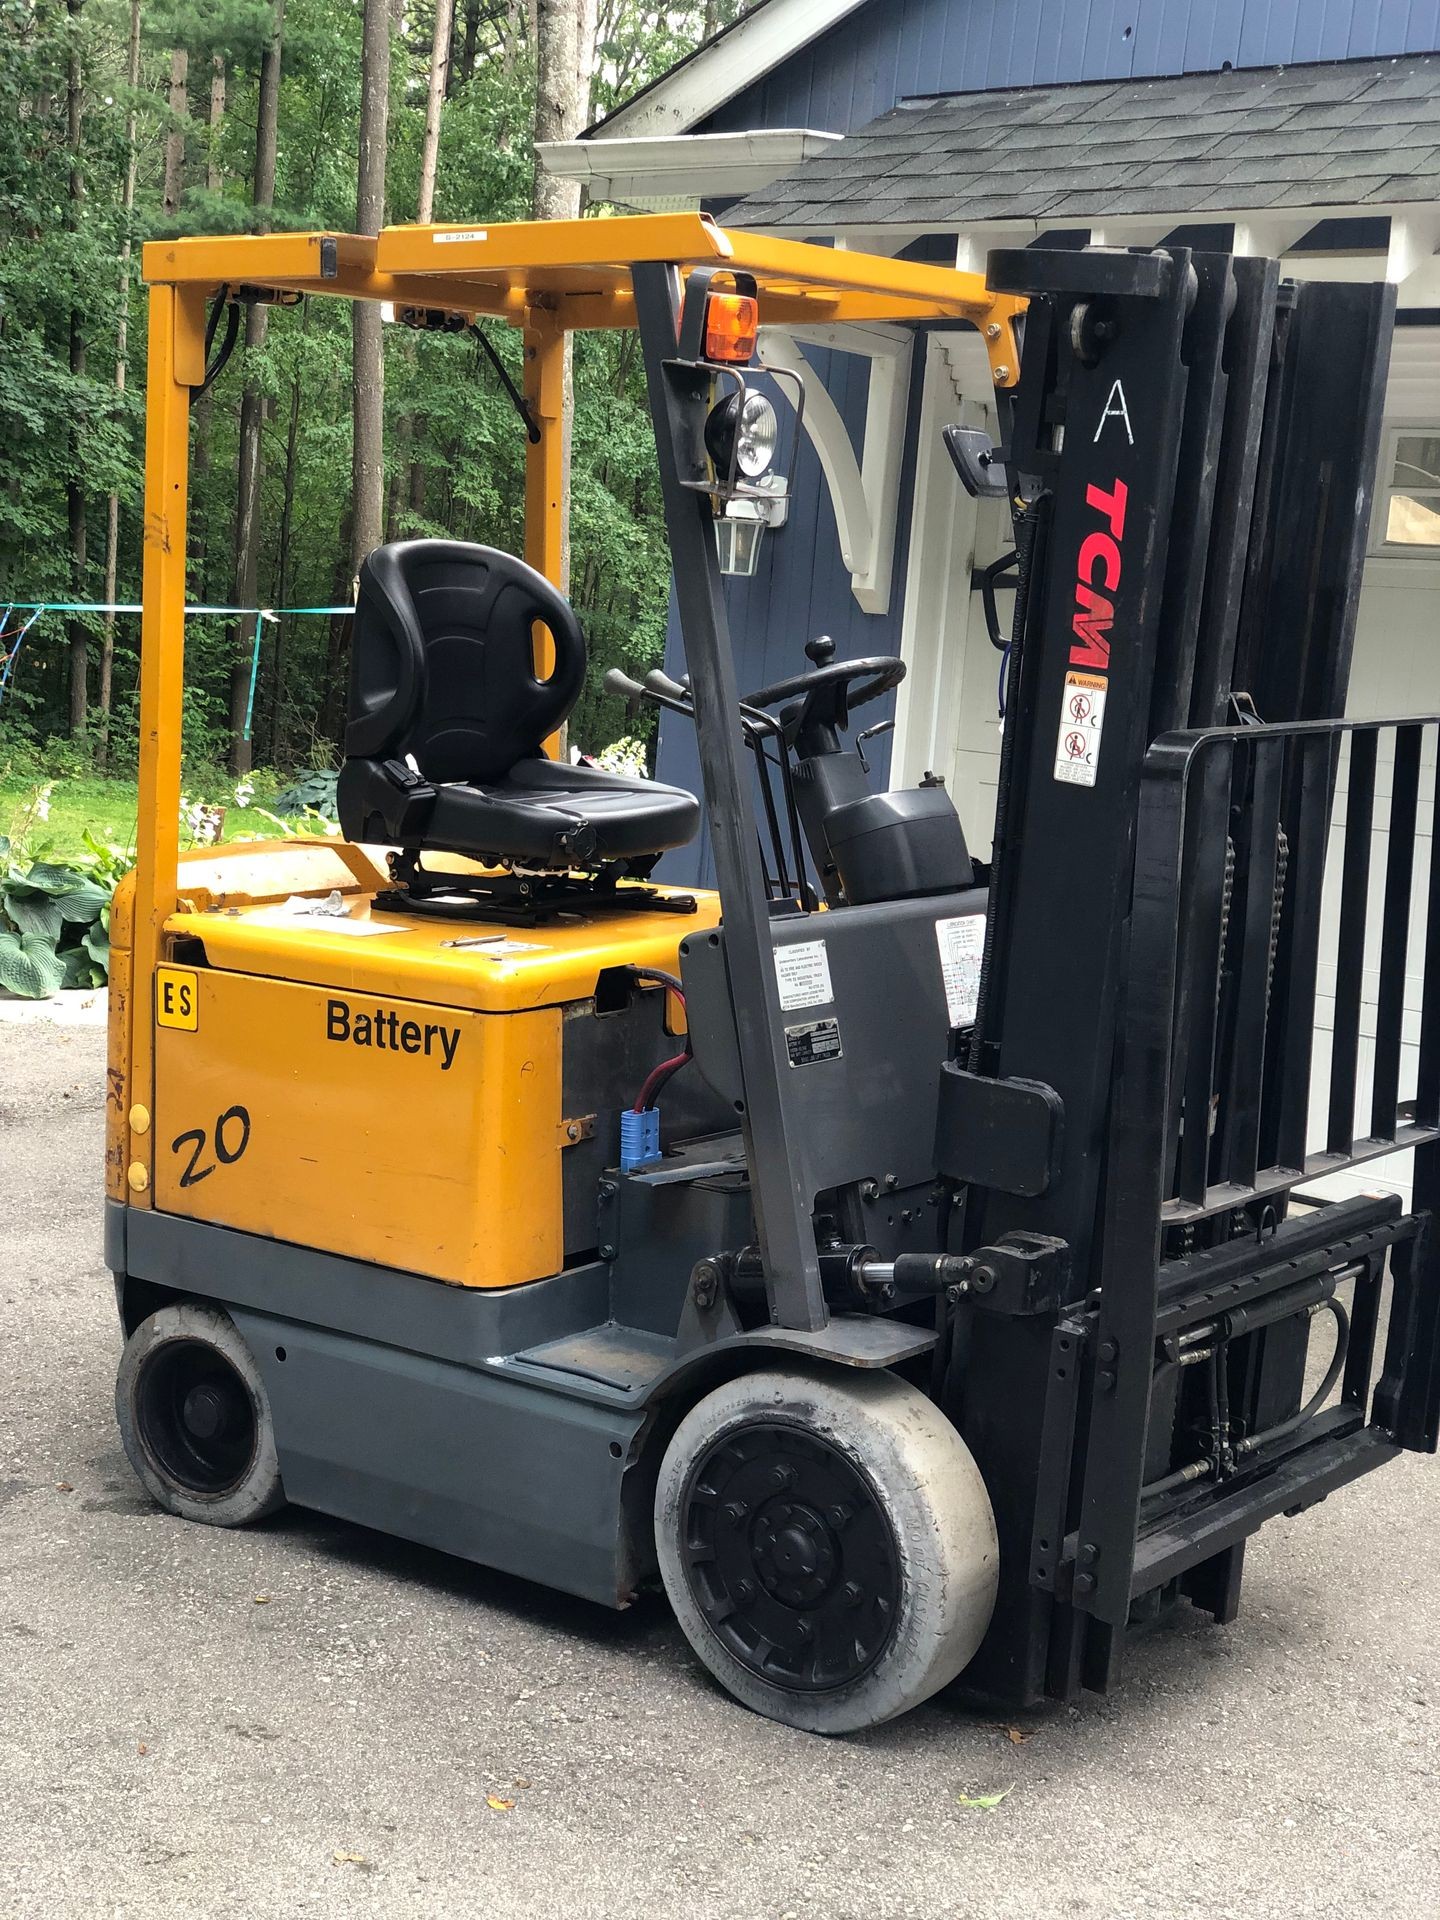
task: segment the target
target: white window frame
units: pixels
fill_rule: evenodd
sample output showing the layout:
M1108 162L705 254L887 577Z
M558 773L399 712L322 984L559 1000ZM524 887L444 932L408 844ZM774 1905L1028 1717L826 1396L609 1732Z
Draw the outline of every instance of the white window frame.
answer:
M1429 566L1440 560L1440 543L1433 545L1390 541L1386 537L1392 495L1409 490L1393 480L1398 440L1419 434L1440 438L1440 418L1427 420L1385 421L1383 432L1368 553L1371 558L1405 561Z

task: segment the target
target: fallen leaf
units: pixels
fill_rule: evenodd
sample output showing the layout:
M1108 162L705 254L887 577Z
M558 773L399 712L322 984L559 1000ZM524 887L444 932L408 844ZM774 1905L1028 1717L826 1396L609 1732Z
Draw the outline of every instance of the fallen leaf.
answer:
M365 1870L370 1870L372 1863L364 1856L356 1852L337 1848L332 1855L333 1863L339 1865L353 1865Z
M263 1605L270 1604L271 1597L267 1595L256 1595L254 1598L254 1604L259 1605Z
M1013 1783L998 1793L973 1796L965 1794L957 1794L957 1802L963 1809L979 1811L992 1811L1013 1791Z
M140 1742L137 1747L137 1752L139 1756L147 1756L149 1751L148 1743Z
M486 1805L493 1810L500 1811L509 1811L514 1809L516 1804L514 1800L493 1794L486 1794Z
M57 1484L57 1490L63 1493L69 1493L74 1491L73 1485L67 1481L63 1481Z
M517 1776L512 1783L515 1788L521 1790L529 1789L533 1783L529 1778L522 1776Z
M1020 1746L1032 1738L1033 1734L1016 1726L1012 1725L1005 1728L1007 1736L1012 1745Z

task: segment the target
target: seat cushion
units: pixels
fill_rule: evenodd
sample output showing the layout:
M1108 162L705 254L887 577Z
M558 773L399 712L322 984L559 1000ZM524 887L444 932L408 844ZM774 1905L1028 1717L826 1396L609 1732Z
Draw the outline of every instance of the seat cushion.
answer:
M690 841L699 825L698 800L685 790L587 767L538 758L522 760L503 779L484 784L449 784L440 787L424 835L425 846L474 855L492 855L551 866L652 856Z

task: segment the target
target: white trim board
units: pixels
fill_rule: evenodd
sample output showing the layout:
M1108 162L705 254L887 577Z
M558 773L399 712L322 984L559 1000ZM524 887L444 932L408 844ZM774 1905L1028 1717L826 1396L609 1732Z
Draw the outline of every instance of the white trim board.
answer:
M622 135L671 135L689 130L855 11L866 0L767 0L585 133L588 139L603 141Z
M1177 227L1198 224L1234 224L1234 254L1285 259L1287 274L1309 278L1386 279L1410 293L1410 304L1429 304L1440 275L1435 255L1440 241L1440 209L1427 203L1376 203L1361 206L1320 206L1283 212L1223 208L1107 217L1102 220L1067 219L1062 223L1069 228L1088 228L1090 246L1127 246L1156 244ZM1387 216L1390 223L1388 247L1383 259L1379 254L1297 254L1291 251L1322 220L1365 217ZM1058 221L1042 220L979 222L957 231L956 268L984 273L987 254L993 249L1025 247Z
M644 207L681 198L726 197L758 191L834 145L842 136L812 129L778 128L735 132L546 142L535 147L542 168L554 176L584 182L593 198Z
M1011 543L1007 502L975 500L964 491L942 442L941 429L951 423L995 431L993 389L983 345L973 330L927 334L900 650L909 671L898 692L890 786L914 786L928 770L946 776L972 850L984 855L991 841L1000 737L997 715L999 656L989 642L979 596L970 589L971 566L994 558ZM1002 619L1009 616L1008 598L1002 602Z

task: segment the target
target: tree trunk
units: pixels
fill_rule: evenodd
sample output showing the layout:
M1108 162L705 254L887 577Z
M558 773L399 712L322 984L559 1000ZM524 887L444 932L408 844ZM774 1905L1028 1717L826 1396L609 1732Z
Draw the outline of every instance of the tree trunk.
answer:
M535 0L537 79L535 143L576 139L588 121L596 36L597 0ZM570 456L573 415L573 340L565 334L563 405L562 409L563 477L561 508L562 539L557 587L566 592L569 575ZM536 219L574 219L580 214L580 183L555 177L536 164L532 210Z
M454 36L454 0L437 0L429 66L426 118L422 148L416 216L417 224L428 225L433 221L436 177L444 101L448 95L449 72ZM397 421L394 440L395 470L388 489L385 519L385 539L395 539L407 497L413 500L417 491L423 496L423 480L419 475L419 463L410 461L411 448L424 434L424 418L406 414ZM403 346L410 366L415 364L415 342L408 338Z
M207 138L206 191L217 196L223 190L224 172L218 161L219 139L226 106L226 70L223 55L213 54ZM212 461L214 393L211 389L200 396L192 405L195 427L192 473L192 497L198 502L206 492ZM190 516L189 553L195 564L195 581L202 599L212 598L212 572L208 516L197 511ZM213 588L214 598L223 598L229 584Z
M207 168L206 189L212 194L218 194L222 188L223 176L218 157L218 136L226 105L226 70L224 56L216 52L212 57L212 70L208 124Z
M283 607L289 602L291 579L290 565L295 495L295 481L302 382L298 371L292 383L287 431L279 547L277 604ZM277 765L283 702L289 617L282 614L275 629L275 636L268 734L268 760L271 765ZM302 336L307 333L312 303L306 302L301 315L300 328Z
M252 380L247 378L242 395L239 441L239 480L236 523L234 604L252 607L258 599L260 494L263 466L261 432L265 411L264 394ZM252 196L258 230L269 232L274 199L279 96L285 0L274 0L273 27L262 56L258 90L256 158ZM240 615L233 632L229 692L232 771L246 773L253 762L252 742L244 737L254 635L254 615ZM268 308L256 302L247 309L245 328L245 361L248 368L266 339Z
M433 217L434 195L443 104L446 96L452 34L453 0L436 0L417 211L418 224L429 224Z
M66 0L71 32L67 68L67 143L70 159L68 187L69 209L68 223L72 232L78 227L80 204L85 194L81 167L82 83L78 23L84 0ZM86 500L80 478L82 451L78 426L71 433L71 472L67 484L67 514L70 549L72 598L85 599L86 575ZM72 738L83 738L86 729L88 704L88 634L83 616L74 616L69 624L69 730ZM86 361L86 347L80 310L72 307L69 316L69 369L72 377L84 376Z
M182 196L186 137L184 122L188 116L188 52L182 46L172 49L169 88L169 103L171 123L166 135L162 205L166 216L176 215Z
M481 0L465 0L464 11L464 28L459 57L459 79L462 84L468 84L473 77L481 10Z
M116 341L115 386L117 396L122 395L126 386L132 245L132 224L138 165L136 134L136 98L139 82L140 46L140 0L131 0L127 58L127 98L125 128L126 169L122 197L123 229ZM109 733L112 702L115 629L115 614L108 611L104 618L98 699L100 718L96 749L97 766L103 772L108 762ZM108 498L103 600L112 606L117 596L119 495L112 491Z
M353 302L353 352L352 375L353 433L351 572L353 586L363 560L381 540L383 508L383 427L384 405L383 333L379 305L371 301ZM377 235L384 221L386 143L388 126L391 15L388 0L364 0L356 233Z

